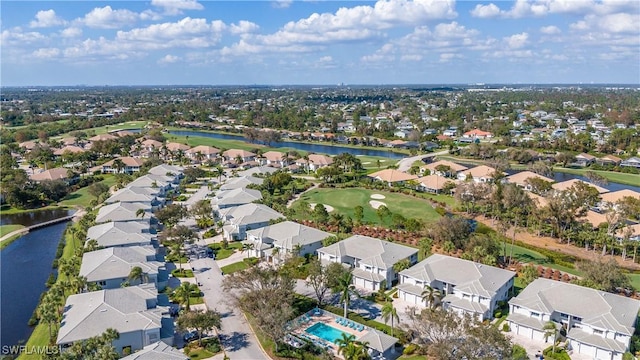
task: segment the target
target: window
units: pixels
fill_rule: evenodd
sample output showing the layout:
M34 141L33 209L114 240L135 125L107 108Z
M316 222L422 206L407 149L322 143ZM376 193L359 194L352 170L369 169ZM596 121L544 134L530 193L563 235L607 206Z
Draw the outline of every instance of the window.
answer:
M594 329L593 328L593 333L597 335L602 335L603 333L603 331L602 330Z
M98 284L102 286L105 286L106 285L106 281L99 281Z
M540 317L540 313L535 312L531 312L531 316L534 317Z

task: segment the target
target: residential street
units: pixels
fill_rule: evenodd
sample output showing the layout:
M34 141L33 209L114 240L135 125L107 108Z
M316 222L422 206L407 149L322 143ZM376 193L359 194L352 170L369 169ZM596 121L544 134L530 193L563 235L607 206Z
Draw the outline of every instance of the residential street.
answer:
M401 159L397 164L398 168L397 170L403 172L407 172L415 161L419 161L423 159L423 158L434 157L439 155L443 155L448 154L448 150L442 150L442 151L431 153L424 155L420 155Z
M239 310L234 310L232 306L228 303L229 299L225 298L221 286L223 277L219 268L215 261L209 258L204 258L189 262L193 268L197 282L201 284L200 288L204 294L204 299L208 309L216 310L222 314L222 328L220 332L221 339L228 356L232 360L251 360L270 359L260 347L256 338L245 319ZM221 355L214 358L223 357Z

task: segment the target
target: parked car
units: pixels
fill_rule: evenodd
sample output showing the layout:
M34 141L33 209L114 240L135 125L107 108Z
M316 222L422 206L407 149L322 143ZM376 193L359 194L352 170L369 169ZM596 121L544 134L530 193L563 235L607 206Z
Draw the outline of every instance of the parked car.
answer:
M183 339L186 342L190 342L198 339L198 335L199 336L197 331L191 331L184 334Z

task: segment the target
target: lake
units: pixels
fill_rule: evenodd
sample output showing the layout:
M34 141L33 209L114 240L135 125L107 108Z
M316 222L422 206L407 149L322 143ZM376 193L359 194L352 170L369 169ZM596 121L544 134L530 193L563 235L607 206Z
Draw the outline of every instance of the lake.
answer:
M28 321L37 305L41 294L46 289L45 284L50 274L54 272L51 266L55 256L57 246L67 225L67 222L53 225L33 231L21 237L9 245L0 252L0 291L2 295L0 301L0 345L15 345L22 341L27 341L33 329L27 325ZM65 209L64 216L68 213Z
M289 141L278 141L270 143L270 146L275 148L284 147L292 148L312 153L319 153L331 155L338 155L346 152L356 156L359 155L383 157L393 159L401 159L408 156L408 155L385 150L380 150L348 147L337 145L326 145L313 143L309 143ZM171 131L168 133L180 136L191 136L204 137L227 140L236 140L248 142L244 136L231 134L213 133L197 131Z
M58 208L53 209L37 210L27 212L12 214L2 215L0 219L0 225L18 224L26 226L29 226L64 217L68 216L74 213L74 210L70 210Z

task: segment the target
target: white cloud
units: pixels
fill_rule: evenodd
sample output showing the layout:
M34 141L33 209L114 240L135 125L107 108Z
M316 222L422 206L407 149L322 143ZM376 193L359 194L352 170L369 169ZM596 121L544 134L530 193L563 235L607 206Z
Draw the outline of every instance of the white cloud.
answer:
M558 27L553 25L548 25L550 26L544 26L540 28L540 32L544 34L550 35L554 35L562 33L561 32L561 31Z
M56 15L55 11L51 9L47 10L38 11L35 16L36 20L30 22L30 28L39 28L59 26L66 24L66 21Z
M499 7L492 3L486 5L480 4L476 5L475 8L470 11L471 15L475 17L482 18L491 18L499 16L502 13Z
M400 57L400 61L411 61L415 62L420 61L424 58L420 55L414 54L410 55L404 55Z
M161 64L166 64L175 63L181 60L181 58L180 57L168 54L162 58L158 60L158 63Z
M244 20L240 20L237 24L231 24L229 29L232 34L239 35L248 33L252 33L256 32L259 28L260 27L256 24L252 22Z
M275 8L286 8L290 7L293 2L293 0L276 0L272 2L272 6Z
M20 46L33 44L46 41L47 37L42 34L38 32L23 32L21 28L16 27L9 30L3 30L0 36L0 43L2 44L3 48L7 46Z
M126 9L121 9L113 10L110 5L100 8L94 8L91 12L87 13L84 17L78 20L80 23L92 28L114 29L133 25L139 19L139 15L136 13Z
M570 24L570 28L575 31L595 31L606 34L611 34L622 33L637 36L640 32L640 13L633 14L625 13L614 13L616 14L599 15L591 14L586 16L581 20L574 23Z
M214 21L209 24L205 18L194 19L187 17L175 22L171 22L156 24L143 28L138 28L127 31L118 31L115 40L118 42L125 42L136 43L140 49L164 49L174 47L185 47L189 48L208 47L220 42L222 31L227 27L222 21Z
M287 23L277 32L266 35L244 36L241 42L224 48L224 53L229 56L236 54L241 55L249 53L256 53L257 49L268 52L282 52L286 49L293 49L297 51L308 51L315 50L318 46L355 41L362 41L386 36L381 30L402 26L411 26L435 19L452 18L456 16L455 7L455 0L379 0L372 6L342 7L334 13L315 13L306 18Z
M61 36L65 38L72 38L81 36L83 32L81 28L75 27L71 27L69 28L63 29L60 33Z
M323 56L312 65L316 68L327 69L333 69L338 67L338 63L331 57L333 56Z
M165 15L170 15L174 16L183 14L183 10L203 10L204 6L195 0L152 0L151 3L154 6L159 7L163 9Z
M55 58L59 56L61 52L60 49L56 48L40 48L33 52L32 56L39 59L50 59Z
M640 12L640 3L636 0L516 0L510 9L504 10L492 3L486 5L482 4L478 5L470 12L472 16L483 18L501 17L506 18L541 17L551 14L576 14L580 15L595 14L604 15L619 12L636 13Z
M453 53L442 53L441 55L440 53L439 61L442 63L449 62L455 59L462 58L462 56L461 54Z
M508 49L518 49L523 47L527 44L529 35L525 32L521 33L512 35L503 39L507 45Z

